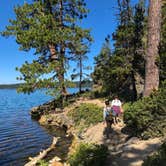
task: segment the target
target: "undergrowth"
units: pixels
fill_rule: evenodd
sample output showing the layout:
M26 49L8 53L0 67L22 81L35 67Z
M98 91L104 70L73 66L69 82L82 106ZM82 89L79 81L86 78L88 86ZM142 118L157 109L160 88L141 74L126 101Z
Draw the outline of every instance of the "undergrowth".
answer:
M102 145L91 144L85 143L81 143L83 144L80 144L74 153L69 156L69 158L68 162L69 162L71 166L100 166L104 165L105 162L108 154L108 148L106 146Z
M143 138L143 139L147 139L151 137L156 137L165 135L166 131L166 81L158 91L153 92L150 96L139 100L133 103L129 103L125 109L124 117L124 121L126 124L127 128L132 129L129 131L132 131L132 135L139 136Z

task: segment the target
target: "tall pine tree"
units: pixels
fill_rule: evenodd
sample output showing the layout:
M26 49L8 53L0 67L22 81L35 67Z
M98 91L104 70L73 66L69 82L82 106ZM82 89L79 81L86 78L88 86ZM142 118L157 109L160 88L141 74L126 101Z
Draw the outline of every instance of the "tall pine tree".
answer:
M75 53L77 53L77 57L76 55L73 59L76 63L76 68L73 69L73 74L71 76L72 80L80 78L79 79L79 91L81 94L82 90L82 86L84 82L85 84L86 80L89 80L90 75L85 72L85 70L90 70L91 68L90 66L86 66L84 62L85 61L89 60L88 59L87 52L89 52L89 47L86 46L88 45L82 42L80 46L77 47L78 51Z
M145 47L146 43L144 39L145 37L146 27L145 4L145 0L141 0L135 5L134 9L134 13L133 22L134 26L133 33L134 33L133 38L133 42L132 46L133 50L132 59L132 79L133 79L132 83L135 91L135 95L134 98L137 99L138 95L142 94L143 93L143 89L145 70L145 57L144 59L145 53Z
M95 64L94 71L92 75L92 77L95 89L103 93L109 93L109 86L105 86L105 82L108 78L110 74L109 75L108 69L109 71L109 63L110 59L112 52L111 54L110 41L110 37L109 35L105 38L105 42L104 42L100 52L96 57L95 55L94 61L95 59Z
M133 11L130 2L130 0L118 0L118 7L119 11L118 16L119 23L118 25L115 33L113 33L113 40L115 40L115 44L114 45L115 49L114 53L116 57L119 57L116 59L121 59L122 62L119 67L118 65L119 74L118 76L118 73L116 74L117 78L117 84L119 84L121 92L119 92L123 97L127 92L130 100L136 100L137 96L136 86L135 81L133 66L133 61L134 57L133 50L134 28L133 17Z
M33 62L25 62L22 67L18 69L22 75L17 79L22 80L26 83L20 87L19 91L27 93L33 92L36 88L46 88L50 87L55 89L59 91L60 95L63 96L66 94L66 90L64 74L66 73L66 64L70 57L76 55L77 49L77 45L83 40L89 42L92 40L88 29L82 29L77 23L81 20L87 16L88 11L85 4L84 0L34 0L34 2L29 4L25 2L23 6L18 6L14 9L16 16L16 20L10 20L10 24L2 34L4 36L15 36L17 42L20 46L20 50L26 51L33 50L35 56Z
M140 93L139 87L140 83L143 79L144 75L144 57L145 43L143 39L145 35L145 28L144 30L145 22L145 5L143 0L140 0L138 4L137 3L133 9L129 0L118 0L118 5L119 13L118 18L119 20L117 28L115 33L113 33L114 45L114 52L106 54L102 54L104 47L102 47L101 53L95 58L96 64L93 76L94 80L96 84L100 85L105 93L115 95L113 94L118 94L122 98L129 100L136 100L138 92ZM109 51L109 45L107 42L106 47Z

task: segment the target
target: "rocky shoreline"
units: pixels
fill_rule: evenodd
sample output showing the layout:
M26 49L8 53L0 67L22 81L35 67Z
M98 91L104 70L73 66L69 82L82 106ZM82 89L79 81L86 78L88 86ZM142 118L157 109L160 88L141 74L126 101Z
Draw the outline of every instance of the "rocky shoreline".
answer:
M61 108L60 109L59 101L55 100L53 100L43 104L36 107L33 107L30 112L31 117L39 122L39 124L47 128L48 127L56 127L60 128L65 131L66 134L65 137L72 140L72 141L70 144L68 151L66 155L71 152L75 145L73 144L76 144L77 137L74 133L73 128L73 123L71 119L67 116L65 111ZM55 155L51 158L46 156L48 155L48 153L56 149L58 147L56 147L58 140L63 139L65 138L59 138L53 137L53 141L49 148L46 149L39 153L40 154L36 156L32 158L33 157L29 157L29 161L30 160L25 166L33 166L37 165L38 162L43 159L50 158L48 162L49 164L49 166L56 166L54 165L61 166L67 166L66 159L60 157ZM72 99L70 99L71 104L72 103ZM53 131L52 135L54 135L54 132L56 131ZM71 97L74 95L70 96Z

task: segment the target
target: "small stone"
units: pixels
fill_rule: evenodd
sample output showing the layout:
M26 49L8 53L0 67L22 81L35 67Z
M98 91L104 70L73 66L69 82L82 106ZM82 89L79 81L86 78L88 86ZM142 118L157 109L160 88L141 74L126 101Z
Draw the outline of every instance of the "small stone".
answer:
M56 161L50 164L48 165L51 166L62 166L64 165L60 162Z

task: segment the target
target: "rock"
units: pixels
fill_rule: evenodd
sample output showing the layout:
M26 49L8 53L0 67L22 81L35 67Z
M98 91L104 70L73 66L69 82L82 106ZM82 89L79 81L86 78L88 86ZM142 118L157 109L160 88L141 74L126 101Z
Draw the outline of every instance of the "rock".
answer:
M43 125L47 124L47 117L45 116L41 116L39 120L39 122L42 126Z
M61 160L62 159L57 156L54 157L54 158L49 161L49 166L55 165L56 164L60 164L61 162L60 163Z
M53 120L54 119L50 118L47 120L48 124L50 124Z
M139 138L137 137L132 137L132 138L128 140L125 144L126 145L135 144L133 143L139 142Z
M33 107L31 110L31 112L35 112L38 111L39 107Z
M55 161L52 163L48 165L51 166L64 166L63 163L59 162L60 161Z

